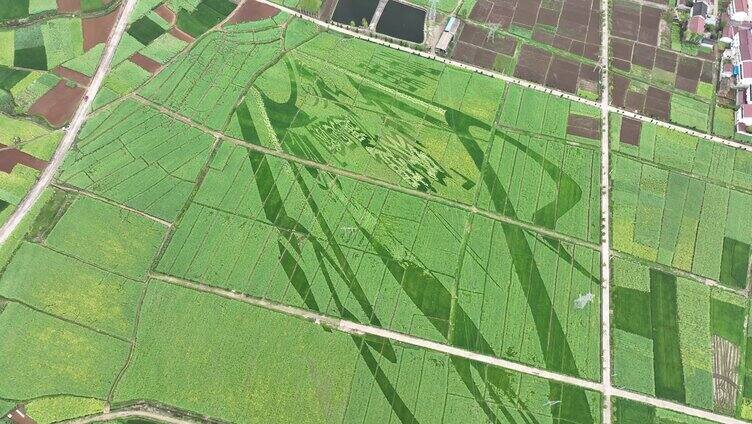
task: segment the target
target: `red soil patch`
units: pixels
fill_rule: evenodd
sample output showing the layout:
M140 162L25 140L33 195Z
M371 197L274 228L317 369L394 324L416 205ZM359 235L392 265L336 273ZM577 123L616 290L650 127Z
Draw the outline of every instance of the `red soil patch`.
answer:
M88 18L82 20L84 50L87 51L96 45L106 41L116 21L120 8L118 8L108 14L100 17Z
M161 69L161 64L139 53L134 53L129 59L130 61L144 69L153 74Z
M226 24L234 24L246 22L262 20L276 15L279 11L279 10L269 5L257 2L254 0L246 0L237 8L235 10L227 21Z
M61 127L70 120L75 111L77 106L84 94L84 90L80 87L68 87L64 81L60 81L55 87L47 92L34 103L29 110L29 114L40 116L47 120L53 127Z
M172 27L169 32L172 35L176 38L186 42L188 43L192 43L195 39L193 37L186 33L176 27Z
M23 152L15 148L10 148L0 143L0 171L7 173L11 173L15 166L19 164L41 171L47 166L48 162L39 159L25 152Z
M81 0L57 0L57 9L58 13L70 13L77 12L81 10Z
M174 25L176 21L176 14L170 9L165 5L163 4L154 9L157 14L168 22L172 25Z
M58 66L52 70L53 73L61 77L75 82L80 85L88 86L90 82L90 78L84 74L61 66Z

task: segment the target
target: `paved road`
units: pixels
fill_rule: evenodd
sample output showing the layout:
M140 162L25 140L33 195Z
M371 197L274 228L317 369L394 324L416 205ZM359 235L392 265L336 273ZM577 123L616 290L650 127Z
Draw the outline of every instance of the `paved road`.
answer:
M610 424L612 420L612 406L611 397L613 388L611 378L612 374L611 353L611 311L610 304L611 296L610 292L611 276L611 257L610 232L611 228L610 205L610 162L609 121L610 108L609 99L609 71L608 67L609 49L609 0L601 0L601 20L602 24L601 51L601 113L602 129L601 152L601 191L600 195L601 219L601 242L600 246L601 266L601 356L603 392L603 411L602 420L603 424Z
M257 1L271 6L302 19L315 23L320 26L343 34L362 39L394 49L402 51L482 74L511 83L519 85L538 91L547 93L598 108L602 108L602 103L583 98L569 93L510 76L501 74L453 60L393 43L339 26L322 21L316 18L302 14L295 10L273 3L268 0L257 0ZM732 147L752 152L752 146L686 128L627 111L613 106L608 106L611 112L634 118L646 122L651 122L657 125L695 136L709 141L721 143Z
M228 290L158 273L150 273L151 278L167 283L241 302L298 318L325 326L331 329L357 335L371 335L401 343L472 360L482 363L586 389L603 393L603 384L541 369L443 344L397 332L324 315L307 310L259 298L232 290ZM622 397L658 407L717 422L731 424L750 424L734 418L632 392L617 388L611 390L612 395Z
M4 244L39 199L43 192L51 183L65 156L72 146L86 118L93 101L110 67L114 54L128 23L128 19L134 8L137 0L124 0L123 5L119 13L115 26L106 43L106 47L98 68L85 94L85 98L80 104L65 134L48 166L44 170L35 184L10 217L0 229L0 245Z

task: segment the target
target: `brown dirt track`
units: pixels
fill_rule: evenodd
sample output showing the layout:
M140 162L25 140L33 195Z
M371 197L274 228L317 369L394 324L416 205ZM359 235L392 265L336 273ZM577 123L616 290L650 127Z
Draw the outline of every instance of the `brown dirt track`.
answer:
M88 51L96 45L106 41L116 21L120 9L119 7L106 15L92 18L86 18L82 20L84 50Z
M29 114L42 117L54 127L61 127L69 121L74 113L78 104L84 95L84 90L80 87L68 87L64 81L60 81L57 85L42 96L33 104L29 110Z
M262 20L276 15L279 11L279 10L271 6L251 0L246 0L237 8L235 10L226 22L228 24L234 24L246 22Z
M58 66L51 70L56 75L67 79L75 82L80 85L88 86L90 82L90 78L82 73L66 68L62 66Z

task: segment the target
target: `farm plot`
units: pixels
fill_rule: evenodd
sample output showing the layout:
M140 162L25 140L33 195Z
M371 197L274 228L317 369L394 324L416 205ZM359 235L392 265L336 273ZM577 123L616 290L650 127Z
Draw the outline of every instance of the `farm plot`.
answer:
M0 110L19 115L35 116L47 122L50 126L58 128L64 126L71 118L99 61L103 48L103 43L107 37L118 12L114 11L107 15L96 17L59 17L0 32L0 99Z
M668 424L673 423L696 424L711 424L712 422L703 419L648 405L621 398L614 398L613 403L613 422L617 424L639 423L652 424Z
M469 12L468 19L460 29L458 41L451 54L454 59L492 70L504 73L590 98L598 98L599 72L596 67L600 54L600 11L597 0L569 0L558 2L546 2L522 0L478 0Z
M110 6L113 0L0 0L0 25L41 20L53 16L80 12L87 13L92 13L100 11Z
M75 148L67 157L58 179L63 182L95 193L112 200L169 221L175 218L191 192L201 169L208 157L213 143L211 136L161 113L157 110L134 100L128 99L102 111L88 120L80 135Z
M4 222L10 215L43 170L62 136L61 132L53 132L48 129L29 120L10 117L0 113L0 127L3 131L0 135L0 222Z
M45 245L55 251L132 280L143 280L154 256L166 231L164 226L130 211L87 197L77 197L54 224L45 239Z
M599 255L592 249L542 239L511 225L496 223L476 215L473 223L466 212L412 196L333 175L224 143L220 148L198 193L170 236L170 240L156 268L161 273L218 286L331 315L347 317L402 332L409 333L591 379L597 379L598 331L597 267ZM457 283L462 290L457 308L451 309L451 294ZM496 272L485 275L485 283L478 283L481 270L492 266ZM468 231L478 235L465 252ZM465 264L459 282L456 278L463 256ZM579 296L586 296L582 308L574 307ZM479 234L494 234L490 241ZM467 229L471 222L477 231ZM495 302L482 305L493 297Z
M574 213L574 209L587 211L597 207L597 202L591 203L593 183L599 173L591 164L600 122L596 110L514 86L507 87L495 80L355 40L321 34L286 55L261 74L236 112L226 131L230 136L391 183L468 204L480 195L484 209L588 239L592 239L589 214ZM488 203L488 188L509 192L510 205ZM550 205L536 216L536 211L556 201L560 188L575 190L555 213ZM511 173L527 180L524 186L508 181ZM490 162L486 176L480 174L485 162Z
M225 125L235 105L249 81L266 65L273 62L282 50L284 31L277 27L257 31L239 30L235 31L209 32L185 54L179 56L166 68L139 90L139 94L151 101L184 115L213 129L220 129Z
M752 235L747 216L752 207L752 157L749 153L702 140L644 123L638 127L633 123L627 124L628 132L622 122L619 142L614 144L616 153L613 157L613 195L612 199L614 248L637 257L670 266L718 281L723 285L737 290L746 289L749 281L748 270Z
M63 393L86 397L105 398L119 370L125 362L130 345L125 342L59 319L14 302L8 302L0 314L0 336L4 342L0 355L0 365L3 370L3 378L0 382L0 397L8 399L29 399Z
M622 387L677 402L734 416L741 399L740 388L746 367L744 353L746 313L746 298L654 269L640 263L618 258L614 260L613 299L613 333L614 383Z
M413 349L378 338L366 338L322 330L320 326L291 317L152 280L145 301L133 361L115 391L115 404L145 397L229 421L242 421L251 416L263 422L414 422L456 423L534 420L541 423L565 422L600 423L600 398L598 394L419 349ZM187 306L195 313L185 314Z
M7 299L16 300L43 311L104 332L129 339L133 330L136 313L136 306L143 289L141 284L74 259L38 244L24 242L16 252L12 260L0 279L0 296Z
M717 72L715 57L712 53L699 55L695 57L681 52L681 48L669 44L671 29L667 27L666 17L669 12L657 6L622 0L613 3L613 30L610 39L612 55L609 59L615 72L611 82L612 103L617 106L663 120L704 131L709 131L715 100L715 86L714 77Z

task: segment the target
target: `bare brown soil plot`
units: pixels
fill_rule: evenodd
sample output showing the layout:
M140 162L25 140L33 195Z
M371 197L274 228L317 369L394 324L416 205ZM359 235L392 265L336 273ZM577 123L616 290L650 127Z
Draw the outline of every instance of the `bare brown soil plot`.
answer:
M69 121L74 113L77 106L84 94L84 90L80 87L68 87L64 81L60 81L57 85L42 96L33 104L29 110L30 114L42 117L54 127L60 127Z
M662 49L658 49L656 53L655 62L655 66L660 69L668 72L675 73L678 60L678 54Z
M600 49L600 10L598 0L565 0L561 1L521 0L478 0L471 11L469 20L485 24L496 24L502 29L508 29L513 25L517 27L533 30L533 38L538 41L569 52L594 60L598 60Z
M58 66L52 70L53 73L61 77L75 82L80 85L88 86L91 78L77 71L69 69L62 66Z
M190 35L184 32L178 28L174 27L170 29L169 33L175 37L175 38L179 39L188 43L192 43L195 39Z
M568 60L557 57L554 57L548 72L545 85L553 87L572 93L576 93L577 91L579 72L579 64Z
M668 121L670 117L670 109L671 93L651 86L649 87L646 95L645 112L647 115L666 121Z
M176 21L176 14L164 4L162 4L154 9L154 12L161 17L171 25L174 25Z
M157 73L161 68L161 64L139 53L135 53L129 57L130 61L135 64L147 71L153 74Z
M630 119L632 118L623 117L621 126L620 135L620 142L623 143L635 146L639 146L640 137L641 133L641 128L642 124L641 121Z
M548 52L525 44L522 48L517 65L515 69L514 76L523 79L538 83L542 85L545 81L552 55Z
M279 10L271 6L251 0L246 0L234 11L228 20L226 24L233 24L245 22L262 20L276 15L279 11Z
M116 21L120 8L116 9L106 15L92 18L86 18L82 20L84 50L87 51L98 44L106 41Z
M593 139L599 139L601 127L600 119L576 114L570 114L568 119L567 130L567 134Z
M48 162L39 159L25 152L23 152L13 147L8 147L0 143L0 171L6 173L11 173L15 166L19 164L41 171L47 166Z
M70 13L77 12L81 10L81 0L57 0L57 9L58 13Z

